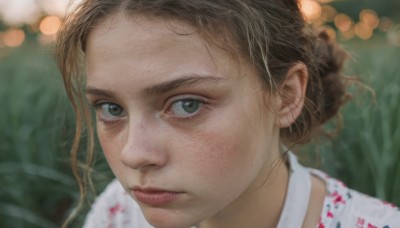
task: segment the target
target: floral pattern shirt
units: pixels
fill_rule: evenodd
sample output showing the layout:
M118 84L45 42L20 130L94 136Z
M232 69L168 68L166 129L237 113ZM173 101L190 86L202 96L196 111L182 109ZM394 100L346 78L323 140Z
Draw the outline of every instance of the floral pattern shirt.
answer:
M295 155L289 152L289 161L291 173L289 181L289 186L284 206L277 228L294 228L301 227L303 223L307 209L311 191L311 174L321 179L325 182L327 191L319 223L316 228L400 228L400 209L394 205L368 196L348 188L341 182L333 178L318 170L306 168L299 164ZM114 179L105 190L96 200L86 219L84 226L86 228L153 228L145 219L138 205L124 190L118 181Z

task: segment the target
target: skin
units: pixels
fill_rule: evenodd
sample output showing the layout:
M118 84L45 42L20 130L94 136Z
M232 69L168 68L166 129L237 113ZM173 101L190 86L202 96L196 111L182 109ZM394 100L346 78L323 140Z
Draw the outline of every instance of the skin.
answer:
M91 31L87 44L86 56L87 76L87 100L97 109L97 131L101 145L111 169L129 194L135 199L132 188L136 186L143 188L151 187L180 192L178 200L164 206L153 206L138 202L147 220L156 227L189 227L195 225L199 227L276 227L284 202L288 180L288 170L280 155L279 129L290 125L301 111L307 78L306 67L299 63L289 71L290 76L282 86L282 92L292 93L292 102L286 102L262 89L262 81L247 60L210 45L190 26L182 22L142 16L127 18L120 13L105 18ZM192 113L186 112L181 104L189 99L199 107ZM192 35L177 35L183 32ZM115 109L110 111L110 103Z

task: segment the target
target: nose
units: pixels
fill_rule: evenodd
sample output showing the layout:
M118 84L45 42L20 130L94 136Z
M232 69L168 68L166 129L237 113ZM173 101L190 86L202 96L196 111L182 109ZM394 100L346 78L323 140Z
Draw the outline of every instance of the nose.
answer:
M129 126L125 135L125 143L122 149L120 157L122 163L126 166L132 169L143 171L150 169L158 169L164 166L168 162L168 157L167 150L165 146L162 142L164 137L162 132L160 132L160 128L150 121L143 118L138 121L129 121Z

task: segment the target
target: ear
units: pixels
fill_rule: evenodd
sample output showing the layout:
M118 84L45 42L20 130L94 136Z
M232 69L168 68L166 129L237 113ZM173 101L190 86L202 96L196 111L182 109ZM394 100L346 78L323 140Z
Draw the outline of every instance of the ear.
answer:
M280 128L284 128L288 127L295 122L297 118L301 113L304 106L305 96L307 87L308 77L308 70L306 65L300 62L294 65L288 70L285 81L280 85L279 90L279 95L278 110L277 108L278 113L275 124Z

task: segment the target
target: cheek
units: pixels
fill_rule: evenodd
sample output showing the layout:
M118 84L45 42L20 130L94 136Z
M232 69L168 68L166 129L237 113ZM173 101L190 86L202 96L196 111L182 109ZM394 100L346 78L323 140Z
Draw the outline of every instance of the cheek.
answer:
M245 170L264 159L272 138L272 126L267 119L261 118L256 99L243 100L244 103L238 102L223 111L217 113L202 128L201 133L194 137L200 136L197 142L199 149L199 159L205 166L209 164L209 170L226 174L233 171L241 172Z
M201 191L206 191L210 194L215 194L210 191L220 192L223 191L231 191L231 198L234 194L238 194L246 188L262 174L268 167L271 163L272 152L271 150L277 142L274 131L273 120L273 115L261 119L257 101L251 100L247 100L243 103L239 103L227 108L219 110L212 116L196 131L189 134L184 138L185 144L178 150L180 158L184 158L185 162L179 164L186 170L183 175L191 175L193 182L200 185ZM175 160L184 160L178 158Z
M203 128L200 134L198 131L185 148L191 148L190 152L184 150L186 160L183 164L188 172L196 179L201 179L200 183L210 191L221 191L221 188L229 188L234 186L240 188L252 179L254 179L263 163L265 150L261 149L253 132L247 128L245 124L232 124L232 122L226 125L221 125L216 129L217 124L211 124L209 128Z
M120 153L123 147L123 131L119 131L107 129L103 126L101 124L97 124L97 133L99 141L105 157L111 168L117 176L119 164L123 164L120 161Z
M245 148L247 143L243 137L238 136L234 134L228 134L221 132L206 132L202 138L201 143L197 143L196 148L197 161L199 166L202 166L206 168L199 169L207 173L222 174L232 172L235 167L238 168L239 163L245 163L248 158L250 154L246 154Z

